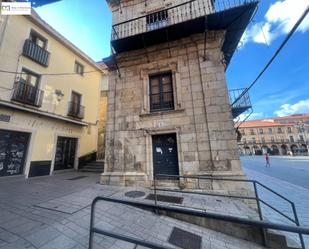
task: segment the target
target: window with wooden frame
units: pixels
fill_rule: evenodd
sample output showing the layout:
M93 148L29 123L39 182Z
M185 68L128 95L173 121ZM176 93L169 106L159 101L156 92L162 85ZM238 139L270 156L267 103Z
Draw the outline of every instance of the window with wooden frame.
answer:
M40 77L40 75L33 72L27 69L23 68L22 67L22 72L20 76L20 80L22 83L30 85L36 88L38 88Z
M81 102L81 96L82 98L81 94L78 93L73 91L71 94L71 105L70 112L76 114L78 114L80 110Z
M82 99L82 95L74 91L72 91L71 96L71 100L69 103L68 115L73 117L80 118L80 119L84 118L84 106L81 105Z
M44 49L48 48L47 47L47 39L42 36L35 31L31 30L29 39L34 43L40 47Z
M13 95L12 96L12 100L39 107L40 106L41 106L44 93L43 91L39 89L40 75L37 74L31 71L24 68L23 67L20 77L19 81L15 82L14 87Z
M76 61L75 60L74 71L78 74L83 75L84 73L84 66L80 63Z
M152 112L164 110L170 110L174 109L174 98L173 91L172 74L173 73L169 72L168 73L158 74L150 76L149 75L150 93L150 111Z

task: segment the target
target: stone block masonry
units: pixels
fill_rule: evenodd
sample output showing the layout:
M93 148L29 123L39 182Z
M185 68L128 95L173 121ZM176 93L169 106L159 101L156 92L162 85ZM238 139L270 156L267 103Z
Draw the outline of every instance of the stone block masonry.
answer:
M121 76L120 78L117 71L109 71L108 110L106 128L106 164L105 171L101 177L101 183L106 184L151 186L154 172L153 146L152 135L176 133L179 174L186 175L243 176L240 164L235 134L225 78L225 67L221 50L224 37L224 31L212 31L207 33L206 56L204 61L204 34L198 34L172 42L133 51L118 54L116 58ZM149 76L157 73L171 72L172 78L174 109L170 110L152 112L150 106L150 93Z

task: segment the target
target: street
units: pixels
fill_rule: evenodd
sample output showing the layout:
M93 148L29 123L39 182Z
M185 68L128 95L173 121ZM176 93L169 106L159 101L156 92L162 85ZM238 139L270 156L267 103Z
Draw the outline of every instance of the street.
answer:
M257 180L295 203L299 219L301 225L309 227L309 157L270 157L270 162L271 166L266 168L265 165L265 160L264 156L247 156L245 157L241 157L242 166L248 178ZM259 188L258 190L261 198L291 217L293 217L291 206L286 202L268 191ZM262 207L264 215L271 221L291 224L283 217L264 205ZM306 245L309 246L309 236L305 236Z
M264 156L248 156L246 157L242 157L242 162L245 170L248 169L253 170L258 172L296 185L305 188L309 190L309 157L275 157L277 156L270 157L270 161L271 167L266 169L265 164L265 160Z

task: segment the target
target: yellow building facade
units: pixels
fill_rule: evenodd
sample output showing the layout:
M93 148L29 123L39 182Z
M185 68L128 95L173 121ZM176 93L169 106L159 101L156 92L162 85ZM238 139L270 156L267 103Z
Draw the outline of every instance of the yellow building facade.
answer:
M100 89L104 74L99 66L85 54L73 45L39 17L33 10L31 16L0 16L0 151L0 177L22 174L26 177L37 176L52 174L55 170L68 169L76 169L89 160L94 158L97 150Z

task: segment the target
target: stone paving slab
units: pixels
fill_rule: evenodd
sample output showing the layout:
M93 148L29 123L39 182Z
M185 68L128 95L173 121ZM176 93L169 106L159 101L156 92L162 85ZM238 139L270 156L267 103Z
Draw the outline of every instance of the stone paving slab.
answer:
M96 184L99 176L94 174L71 172L48 177L42 177L28 180L20 179L9 181L0 181L0 249L48 249L52 248L59 249L79 249L88 248L88 243L90 216L90 203L96 195L117 197L125 195L123 194L131 188L123 188L107 186ZM160 216L144 210L113 203L101 202L98 206L98 211L96 215L96 225L108 230L123 234L131 235L136 237L166 245L171 232L174 226L202 236L203 248L219 249L257 249L262 247L239 239L164 216ZM111 248L120 249L135 248L135 245L100 235L96 235L94 241L94 248ZM65 208L61 212L38 207L38 205L51 202L73 206L82 206L83 208L70 213L62 212ZM88 176L74 181L66 180L78 176ZM195 198L187 202L196 202ZM216 202L213 207L218 207Z
M158 203L165 205L172 206L179 206L188 208L192 209L196 209L208 212L217 213L223 213L227 215L235 216L245 218L254 219L258 220L258 216L257 211L253 209L248 207L245 203L236 199L223 197L194 194L178 193L174 192L158 191L157 194L164 195L174 196L183 198L183 203L179 204L163 202L158 201ZM151 204L154 204L154 200L150 200L146 199L148 194L154 194L153 190L145 188L135 187L130 187L122 188L120 187L116 193L110 196L115 198L131 200L140 201ZM136 198L126 197L125 193L131 191L141 191L145 192L145 196ZM110 186L104 186L104 189L109 189Z

